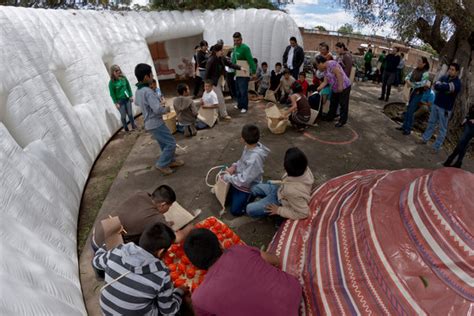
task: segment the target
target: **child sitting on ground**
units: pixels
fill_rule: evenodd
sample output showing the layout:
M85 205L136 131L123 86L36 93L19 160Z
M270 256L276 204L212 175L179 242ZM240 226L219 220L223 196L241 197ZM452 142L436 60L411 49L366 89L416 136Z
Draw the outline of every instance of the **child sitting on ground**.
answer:
M290 71L286 68L283 73L283 77L281 77L280 83L277 89L280 89L281 93L280 102L282 104L287 104L289 101L289 96L291 93L291 88L292 84L296 81L291 75Z
M307 94L308 86L309 86L307 81L306 80L306 73L304 72L300 72L299 75L299 77L297 81L298 82L301 84L303 90L302 91L303 95L306 96L307 96Z
M183 130L186 137L196 136L197 132L195 125L197 120L198 110L193 101L189 96L190 95L189 86L183 83L179 83L177 87L177 91L179 96L174 99L173 104L174 109L177 114L178 130Z
M283 74L281 71L281 63L276 63L275 65L275 69L273 70L272 71L270 75L270 91L271 89L274 93L275 91L275 97L278 101L280 98L280 92L278 91L278 87L280 84L281 76L282 78Z
M258 92L258 94L264 96L266 92L270 87L270 74L268 70L268 64L264 61L261 65L261 71L257 81L259 85Z
M207 125L212 128L217 120L218 115L217 111L218 107L218 103L219 103L217 95L213 90L213 83L211 79L206 79L204 86L204 92L202 96L201 103L200 116L200 120L204 122Z
M241 139L245 144L244 150L240 159L230 167L226 169L226 172L223 177L224 181L232 183L228 194L228 198L230 202L230 212L235 216L244 215L252 187L262 181L264 162L270 150L265 146L259 142L260 134L258 127L251 124L247 124L242 128Z
M101 288L100 305L104 315L120 314L137 315L174 315L180 311L183 296L189 293L189 289L184 286L175 289L170 279L169 270L160 259L175 240L175 235L172 229L161 223L154 223L146 228L139 240L139 246L132 242L120 245L108 251L100 247L96 252L92 262L93 266L97 269L105 271L105 286Z
M249 216L254 217L263 217L269 215L276 215L294 220L307 218L309 211L309 205L314 177L308 165L308 161L306 155L296 147L286 150L284 161L284 168L286 172L283 176L280 184L273 183L259 184L252 187L251 191L252 197L259 197L261 199L247 205L246 211Z

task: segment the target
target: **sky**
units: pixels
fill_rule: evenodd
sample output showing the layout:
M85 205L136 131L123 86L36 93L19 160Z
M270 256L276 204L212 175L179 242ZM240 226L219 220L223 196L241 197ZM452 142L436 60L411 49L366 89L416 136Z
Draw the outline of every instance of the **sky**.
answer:
M293 0L294 4L289 4L284 8L296 22L298 26L302 26L308 28L312 28L318 25L322 25L328 30L335 31L345 23L349 23L353 26L354 30L369 35L378 35L394 37L395 35L391 31L389 26L375 29L371 27L363 26L358 26L352 13L344 10L341 6L337 5L335 0Z

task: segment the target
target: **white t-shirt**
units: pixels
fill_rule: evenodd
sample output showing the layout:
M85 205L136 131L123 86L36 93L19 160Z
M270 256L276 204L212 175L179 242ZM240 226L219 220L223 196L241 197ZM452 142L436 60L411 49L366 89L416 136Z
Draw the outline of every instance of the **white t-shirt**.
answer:
M287 65L289 69L293 69L293 65L294 51L294 47L291 47L289 51L287 61Z
M206 106L211 106L216 105L220 102L218 102L217 94L212 90L213 91L209 92L204 91L202 98L205 107Z

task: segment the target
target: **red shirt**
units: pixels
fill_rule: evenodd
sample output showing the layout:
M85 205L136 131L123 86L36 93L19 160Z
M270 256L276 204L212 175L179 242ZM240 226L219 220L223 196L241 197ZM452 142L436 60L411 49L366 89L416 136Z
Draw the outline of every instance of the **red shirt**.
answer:
M307 96L307 90L309 86L308 82L306 80L302 81L298 80L296 81L301 84L303 89L302 94L306 96Z
M264 315L281 316L297 316L302 297L302 288L296 278L269 264L262 258L259 249L243 245L237 245L226 250L214 265L208 271L203 282L192 294L192 301L196 315L201 316L209 315L242 316L260 316Z

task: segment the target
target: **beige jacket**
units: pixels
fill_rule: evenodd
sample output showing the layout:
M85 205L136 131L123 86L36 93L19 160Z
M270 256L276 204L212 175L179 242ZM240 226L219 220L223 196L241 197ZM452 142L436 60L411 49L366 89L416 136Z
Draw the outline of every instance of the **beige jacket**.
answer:
M283 177L278 193L278 198L282 205L278 209L278 214L283 217L296 220L306 218L309 214L309 208L308 204L310 200L312 188L314 181L314 177L309 167L308 167L302 176L296 177L291 177L286 174Z

